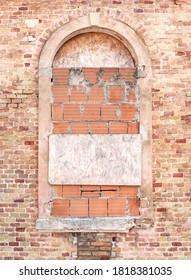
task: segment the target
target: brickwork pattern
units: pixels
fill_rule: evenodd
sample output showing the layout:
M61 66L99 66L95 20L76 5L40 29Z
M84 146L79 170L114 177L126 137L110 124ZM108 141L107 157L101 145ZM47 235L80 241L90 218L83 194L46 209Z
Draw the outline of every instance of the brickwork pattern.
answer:
M139 186L86 186L74 185L62 186L58 185L53 187L54 191L53 196L52 216L63 217L71 216L76 217L84 217L91 216L89 217L110 216L139 216L139 201L138 194Z
M137 75L137 68L53 68L53 81L52 92L53 96L52 111L52 115L53 133L57 134L105 134L110 133L135 134L139 134L139 95L136 91ZM78 217L135 216L139 216L138 186L70 186L55 186L56 195L61 197L56 199L53 193L52 216L61 217L73 216Z
M0 111L1 115L0 136L0 144L2 152L0 162L0 190L1 194L0 211L1 218L0 231L0 259L73 259L77 257L77 244L72 242L75 237L70 233L41 233L36 230L35 225L38 211L37 204L37 153L38 145L37 135L38 97L38 60L42 47L52 32L69 20L90 12L99 12L108 17L115 17L129 25L147 45L151 58L153 74L152 86L153 116L153 186L154 218L152 228L146 219L142 229L139 223L128 233L118 233L115 238L116 244L112 258L121 259L191 259L191 242L190 238L191 224L190 214L191 210L190 166L191 124L190 107L191 103L190 84L191 67L190 58L191 54L190 49L191 40L190 31L191 22L190 15L190 0L172 1L160 0L156 1L130 0L123 1L99 0L89 2L85 1L38 1L34 0L28 1L1 1L0 10L1 31L0 36L1 70L0 81ZM141 212L147 205L147 201L141 200ZM112 240L112 235L104 234L104 240ZM95 240L100 238L99 234L94 236ZM84 258L91 258L87 253Z
M139 133L139 109L138 105L139 101L139 96L136 96L135 90L134 88L136 84L136 68L91 68L77 69L57 68L53 70L53 81L54 85L52 86L53 98L52 110L53 132L56 134L63 134L67 133L77 134L79 133L88 134L123 133Z

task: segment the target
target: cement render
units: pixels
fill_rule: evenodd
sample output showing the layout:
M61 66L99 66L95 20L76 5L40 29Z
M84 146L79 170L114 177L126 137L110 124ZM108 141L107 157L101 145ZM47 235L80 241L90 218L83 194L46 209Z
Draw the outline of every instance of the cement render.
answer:
M98 134L85 135L80 134L76 135L50 135L49 140L49 184L63 184L102 185L141 185L141 135L132 135L114 134L110 135Z

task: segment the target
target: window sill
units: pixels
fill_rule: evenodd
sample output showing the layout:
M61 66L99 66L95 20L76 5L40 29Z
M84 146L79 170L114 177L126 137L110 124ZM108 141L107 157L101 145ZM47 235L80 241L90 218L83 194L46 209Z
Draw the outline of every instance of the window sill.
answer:
M137 219L140 217L106 217L84 218L56 218L51 217L51 218L44 219L42 218L37 220L36 226L37 230L44 231L51 231L74 232L96 232L100 231L105 232L129 232L129 228L130 229L135 226L135 219Z

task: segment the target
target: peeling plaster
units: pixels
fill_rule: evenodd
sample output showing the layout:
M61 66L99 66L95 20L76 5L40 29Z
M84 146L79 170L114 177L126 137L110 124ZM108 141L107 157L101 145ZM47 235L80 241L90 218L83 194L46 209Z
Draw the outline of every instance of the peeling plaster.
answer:
M104 69L100 67L97 73L97 82L93 85L89 80L85 78L83 71L83 69L78 67L74 68L73 67L69 69L68 90L68 95L71 95L71 91L73 87L78 89L81 85L82 86L82 90L86 95L88 97L91 90L91 86L96 84L97 85L101 87L103 87L104 94L104 98L106 102L109 101L110 94L109 87L112 86L124 86L125 90L124 88L123 100L125 103L128 99L129 95L131 89L135 88L136 104L136 108L139 108L140 102L140 91L137 85L137 80L138 82L137 74L136 76L137 70L134 74L134 81L132 82L122 79L120 73L112 75L110 79L111 80L104 80ZM139 112L136 116L137 120L139 120Z

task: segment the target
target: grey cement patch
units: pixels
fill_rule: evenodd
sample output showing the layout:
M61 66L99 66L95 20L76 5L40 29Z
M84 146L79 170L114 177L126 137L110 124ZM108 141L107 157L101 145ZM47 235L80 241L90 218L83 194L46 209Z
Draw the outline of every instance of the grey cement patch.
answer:
M50 135L49 140L49 184L66 184L99 185L141 185L141 140L140 135L107 134L77 135L71 135Z
M76 232L101 232L99 231L108 232L128 232L131 228L135 226L135 218L137 219L137 217L114 217L84 218L77 218L73 217L71 218L59 218L39 219L37 220L36 225L37 230L46 231L50 231L48 230L55 231Z

